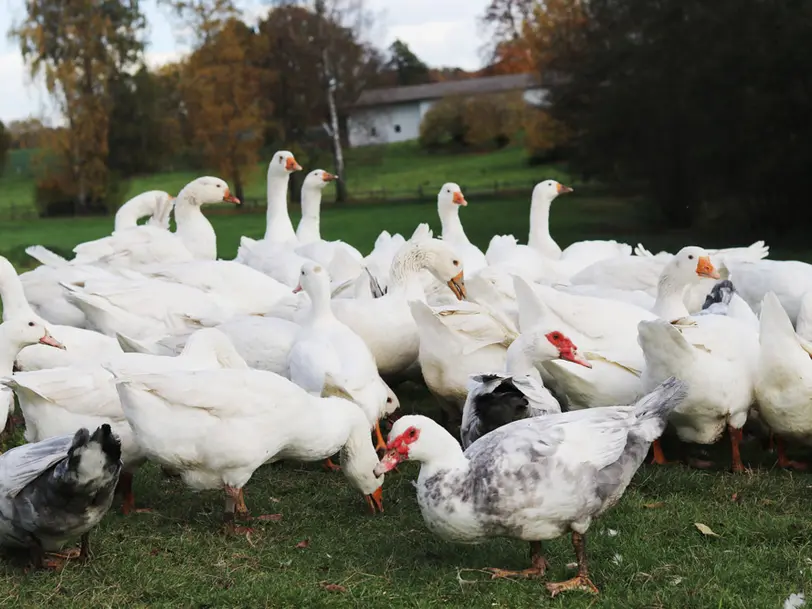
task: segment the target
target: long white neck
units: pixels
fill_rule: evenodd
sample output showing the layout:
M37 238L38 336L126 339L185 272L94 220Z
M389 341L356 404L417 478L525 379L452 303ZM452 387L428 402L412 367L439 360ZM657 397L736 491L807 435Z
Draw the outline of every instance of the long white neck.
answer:
M120 209L116 212L114 222L114 230L117 231L136 226L139 219L143 217L152 215L155 210L155 204L158 196L155 192L151 191L136 196L124 203Z
M506 371L512 376L530 376L540 381L540 375L530 354L532 348L531 339L526 335L522 334L508 347L506 357Z
M46 324L45 320L35 313L28 302L24 292L23 285L11 263L5 260L0 260L0 298L2 301L3 317L3 321L27 316L31 318L31 321Z
M13 341L2 327L0 327L0 376L7 376L12 374L14 363L22 347L17 341Z
M690 314L684 302L683 297L687 285L675 278L669 271L669 267L666 266L659 278L656 300L653 308L653 312L660 317L666 320L671 321L684 317L691 315Z
M213 227L209 221L203 214L199 202L194 202L194 194L184 189L178 195L175 206L176 233L181 239L186 247L196 259L205 260L215 260L217 256L217 243L216 234Z
M302 211L302 215L296 231L296 236L300 243L305 244L321 240L320 231L320 208L322 197L322 190L316 187L302 188L302 198L301 203Z
M329 285L323 285L320 281L308 291L311 302L311 306L309 314L307 318L307 323L312 326L330 322L336 319L332 311L330 304L330 298Z
M530 228L528 240L528 244L531 248L535 249L547 257L553 259L559 259L561 255L561 249L550 234L549 227L549 217L552 201L549 197L541 195L533 198L531 202L530 221Z
M448 205L446 204L438 204L438 213L441 222L442 240L451 243L470 243L464 230L459 215L459 206L455 204Z
M415 300L426 301L425 291L421 279L421 273L427 266L428 258L425 252L416 244L409 244L409 246L401 248L395 256L390 269L390 282L394 293L405 296L406 300Z
M336 403L332 404L333 410L339 412L343 411L351 426L347 440L341 451L341 464L343 472L353 486L365 494L371 494L382 483L372 473L378 461L378 457L371 440L369 420L358 405L342 399L341 407Z
M288 212L287 201L287 195L289 180L289 174L277 174L269 169L267 180L267 203L265 240L276 243L285 243L291 241L295 241L296 237Z

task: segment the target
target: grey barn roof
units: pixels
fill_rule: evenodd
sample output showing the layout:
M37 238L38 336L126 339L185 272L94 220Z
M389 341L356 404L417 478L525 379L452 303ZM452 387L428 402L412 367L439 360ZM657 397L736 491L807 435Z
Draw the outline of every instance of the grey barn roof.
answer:
M363 92L355 104L356 107L363 107L394 104L429 99L435 99L455 95L468 95L484 93L493 93L538 87L540 83L539 75L533 73L523 73L449 81L419 85L377 89L371 89Z

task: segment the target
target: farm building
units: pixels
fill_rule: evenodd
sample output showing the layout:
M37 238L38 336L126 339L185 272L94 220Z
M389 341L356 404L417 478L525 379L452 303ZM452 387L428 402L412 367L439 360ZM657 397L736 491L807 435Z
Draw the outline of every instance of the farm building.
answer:
M352 147L405 141L417 139L422 119L433 104L441 98L457 95L469 96L523 90L527 103L538 104L543 101L545 92L536 74L526 73L477 78L420 85L367 90L360 95L349 117L349 140Z

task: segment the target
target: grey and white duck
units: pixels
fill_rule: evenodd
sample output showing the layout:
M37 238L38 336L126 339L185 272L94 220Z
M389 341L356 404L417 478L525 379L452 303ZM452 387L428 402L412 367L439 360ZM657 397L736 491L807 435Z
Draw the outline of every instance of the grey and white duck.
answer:
M528 541L531 545L532 567L520 572L490 569L494 577L525 576L543 576L548 566L542 554L541 542L570 533L578 562L578 574L568 581L546 584L553 596L568 590L599 592L589 577L585 547L585 536L593 520L617 503L648 452L651 442L659 437L665 428L669 415L684 397L687 388L683 382L671 378L632 406L620 406L574 411L512 422L482 437L463 452L456 440L438 424L426 417L418 415L404 416L395 423L389 436L388 450L374 470L375 475L383 475L402 461L415 460L422 464L416 485L418 504L426 524L431 531L448 540L466 543L479 543L490 537L510 537Z
M122 466L120 441L106 423L91 433L83 427L75 433L17 447L0 456L0 542L3 546L28 549L35 568L60 568L68 558L86 559L89 554L89 534L110 508ZM60 552L64 544L81 536L81 547Z

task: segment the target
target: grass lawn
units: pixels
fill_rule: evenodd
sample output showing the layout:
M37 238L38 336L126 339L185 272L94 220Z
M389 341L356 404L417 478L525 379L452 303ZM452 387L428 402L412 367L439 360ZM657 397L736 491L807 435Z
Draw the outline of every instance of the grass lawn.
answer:
M154 508L155 513L121 516L116 506L92 535L93 560L86 565L70 564L60 573L24 573L21 562L11 559L0 562L0 607L219 607L514 608L518 607L724 609L780 608L790 592L812 593L812 521L809 517L810 477L773 469L775 458L750 441L743 452L753 471L745 475L690 470L682 466L643 466L619 505L594 524L586 541L593 579L602 592L598 599L574 592L551 600L539 581L491 581L481 567L525 568L529 564L527 543L496 539L476 547L442 542L427 530L418 511L412 484L418 468L410 463L386 478L384 489L385 514L367 516L363 500L340 475L324 472L319 465L279 464L259 469L245 490L252 513L282 513L282 521L261 523L250 537L226 538L218 532L223 499L217 492L195 494L176 481L163 480L156 466L147 466L135 477L138 506ZM638 221L643 203L576 193L555 203L550 227L562 246L581 238L614 238L643 243L652 248L676 248L690 241L714 246L731 244L706 241L707 236L676 233L647 234ZM438 225L433 204L400 204L325 210L321 227L326 238L343 238L367 252L382 228L409 234L419 221ZM68 252L75 243L110 233L112 220L102 219L0 223L4 239L0 249L19 265L25 245L39 243ZM527 238L528 196L496 200L473 197L461 215L471 238L484 248L492 234L509 232ZM264 216L245 214L213 217L222 258L233 257L240 235L262 236ZM432 413L435 404L423 387L408 383L396 388L404 413ZM562 538L546 545L551 581L571 576L565 565L575 560L569 541ZM702 536L694 523L707 524L719 537ZM727 445L717 451L722 466L727 462ZM335 592L324 588L330 583L343 587Z
M491 153L452 154L428 154L420 150L414 141L398 144L346 150L347 184L351 195L362 199L379 198L416 198L420 188L432 198L443 183L453 181L470 190L494 189L494 183L521 184L531 188L532 184L545 178L553 178L566 181L567 174L560 169L531 167L527 164L525 152L522 147L512 147ZM26 151L12 151L8 168L0 177L0 211L14 207L19 211L33 208L34 194L34 183L28 168L30 154ZM216 171L175 171L131 178L126 199L148 190L160 189L175 194L191 180L207 173L216 175ZM245 199L265 199L266 170L270 158L266 158L249 175L245 188ZM305 171L319 168L303 162Z

